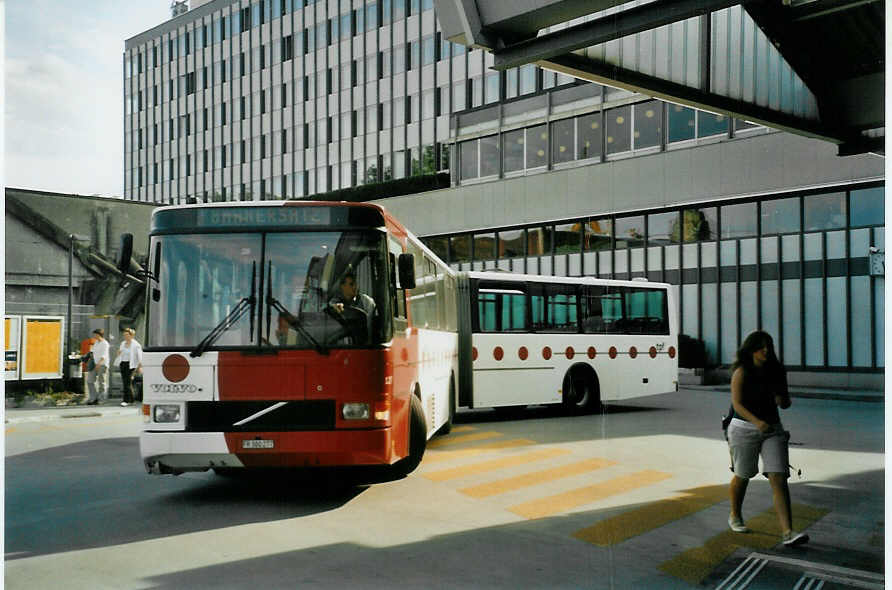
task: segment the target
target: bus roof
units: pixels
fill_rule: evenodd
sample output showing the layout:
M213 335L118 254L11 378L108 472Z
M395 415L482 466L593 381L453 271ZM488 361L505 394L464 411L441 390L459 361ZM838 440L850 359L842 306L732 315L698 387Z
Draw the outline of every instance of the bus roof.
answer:
M465 275L469 278L483 280L518 282L532 282L591 285L602 285L668 288L668 283L637 280L627 280L605 279L593 277L571 277L523 274L505 271L461 271L459 275Z

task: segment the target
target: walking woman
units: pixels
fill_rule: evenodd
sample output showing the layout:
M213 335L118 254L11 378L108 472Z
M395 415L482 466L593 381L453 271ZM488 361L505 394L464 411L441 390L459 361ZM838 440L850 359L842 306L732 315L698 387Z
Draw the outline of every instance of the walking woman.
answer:
M742 518L742 505L749 480L758 473L758 457L762 457L762 472L769 480L773 495L773 501L783 536L782 541L785 545L792 546L809 542L808 534L793 532L790 496L788 484L789 471L788 450L789 432L785 431L780 420L778 408L787 409L791 404L785 371L775 355L773 341L770 335L762 331L756 331L747 336L738 351L733 370L731 385L733 416L727 431L734 473L730 483L731 512L727 523L733 531L742 533L749 532Z

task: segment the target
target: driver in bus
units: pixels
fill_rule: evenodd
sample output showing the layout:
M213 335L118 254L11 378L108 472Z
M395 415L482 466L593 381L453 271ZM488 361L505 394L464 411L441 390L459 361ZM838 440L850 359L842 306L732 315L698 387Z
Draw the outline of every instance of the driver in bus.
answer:
M360 292L356 280L355 272L349 266L341 279L339 287L341 292L331 299L329 304L335 313L344 316L345 308L355 308L360 310L365 314L366 332L366 340L372 333L373 319L376 313L376 305L372 297Z

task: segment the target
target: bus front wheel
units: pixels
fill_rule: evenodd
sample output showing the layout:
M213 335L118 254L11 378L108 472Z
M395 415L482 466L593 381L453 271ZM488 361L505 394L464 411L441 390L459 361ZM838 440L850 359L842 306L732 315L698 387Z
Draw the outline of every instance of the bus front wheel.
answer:
M409 451L408 455L393 465L398 475L405 476L415 470L422 460L426 448L427 432L427 427L422 404L420 399L415 395L411 395L410 400L409 437Z

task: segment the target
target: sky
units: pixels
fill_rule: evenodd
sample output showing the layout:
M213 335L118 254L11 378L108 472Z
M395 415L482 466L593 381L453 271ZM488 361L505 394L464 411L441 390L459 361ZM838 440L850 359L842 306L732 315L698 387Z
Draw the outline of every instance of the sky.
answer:
M118 196L123 195L123 53L125 40L170 19L170 0L0 0L0 7L5 9L5 60L3 69L5 86L5 175L4 182L7 187L43 190L85 195Z

